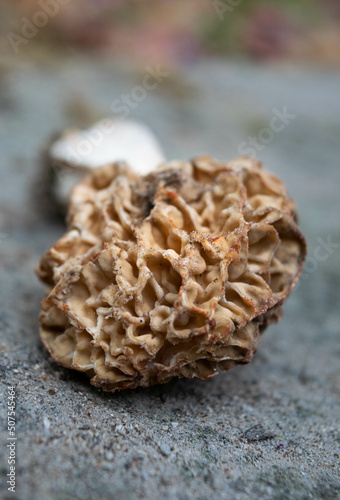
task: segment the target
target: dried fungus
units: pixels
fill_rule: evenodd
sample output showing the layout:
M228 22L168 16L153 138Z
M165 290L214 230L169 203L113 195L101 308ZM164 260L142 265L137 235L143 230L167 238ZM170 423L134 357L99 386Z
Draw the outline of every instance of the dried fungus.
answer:
M239 364L249 363L256 350L259 336L268 324L277 321L284 301L298 279L306 253L305 241L296 224L295 204L286 195L285 187L279 179L263 170L260 163L248 158L222 163L207 157L201 157L189 162L171 162L146 176L138 176L125 163L118 163L97 169L73 190L69 210L67 233L42 257L37 273L49 288L42 305L40 334L43 342L54 359L63 366L85 372L90 376L93 385L110 391L167 382L173 377L196 377L203 380L214 377L220 369L225 371Z

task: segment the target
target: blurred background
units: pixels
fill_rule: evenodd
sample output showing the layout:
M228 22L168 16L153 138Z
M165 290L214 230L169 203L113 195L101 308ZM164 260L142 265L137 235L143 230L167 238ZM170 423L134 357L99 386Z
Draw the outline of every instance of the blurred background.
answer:
M49 20L30 46L30 53L43 57L52 52L65 56L85 52L131 58L138 62L155 60L174 64L189 63L205 56L218 56L224 58L239 58L258 61L269 61L275 58L294 60L297 64L302 63L340 65L339 47L340 41L340 3L336 0L311 1L277 0L188 0L184 2L123 0L16 0L2 0L2 48L6 50L5 34L10 30L20 35L20 17L24 16L37 25L44 25L44 16L37 15L38 10L45 10L49 16Z
M138 487L148 497L192 499L219 498L250 499L249 487L260 498L338 498L340 487L337 472L339 453L339 332L340 230L339 226L340 60L340 0L151 0L1 0L0 45L0 242L1 342L3 380L20 387L20 453L19 472L24 498L111 498L113 482L121 492L120 498L140 498ZM205 383L182 381L166 387L105 397L86 383L56 367L38 341L39 303L45 291L32 273L42 253L65 232L65 222L50 217L52 199L43 196L46 177L41 156L52 136L68 127L87 127L104 117L135 119L146 123L156 134L168 159L186 159L205 153L226 161L245 153L263 161L265 168L281 177L298 206L301 230L307 237L309 253L298 287L287 302L283 321L267 330L252 364ZM242 432L257 422L274 429L279 438L249 447L238 439ZM150 433L177 449L153 455L143 437ZM109 427L114 420L119 425L131 422L130 437ZM74 434L79 417L90 430L84 439ZM93 421L83 409L85 394L99 428L92 433ZM169 422L179 420L178 435ZM87 477L88 494L80 488ZM109 424L106 420L108 406L112 411ZM108 428L105 440L99 429Z

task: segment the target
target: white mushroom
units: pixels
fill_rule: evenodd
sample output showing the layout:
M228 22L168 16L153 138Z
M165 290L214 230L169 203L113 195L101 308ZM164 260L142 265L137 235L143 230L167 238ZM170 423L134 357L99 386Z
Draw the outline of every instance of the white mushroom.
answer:
M64 132L51 144L47 152L48 164L54 171L54 179L53 192L56 199L63 207L67 207L72 189L84 176L89 170L119 161L126 161L138 174L143 175L149 173L166 160L159 144L151 130L144 124L129 120L103 119L87 130L71 129Z

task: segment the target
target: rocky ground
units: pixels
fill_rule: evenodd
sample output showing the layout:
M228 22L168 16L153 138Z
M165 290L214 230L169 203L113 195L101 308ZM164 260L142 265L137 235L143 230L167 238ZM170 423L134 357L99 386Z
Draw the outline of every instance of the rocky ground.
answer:
M208 381L182 380L152 388L108 394L91 387L86 378L55 365L41 345L38 336L38 312L44 289L33 273L41 254L64 232L64 224L48 214L50 201L42 196L44 180L38 154L52 133L72 123L86 124L99 117L109 115L111 103L139 85L146 71L108 60L96 61L84 58L77 61L14 61L4 63L1 73L0 130L2 141L1 170L0 233L1 389L2 451L1 455L2 499L15 498L5 485L8 468L6 405L9 385L16 388L16 408L17 498L21 500L154 499L206 500L211 498L242 499L340 499L339 465L340 461L339 288L340 270L339 247L340 176L339 161L340 115L339 72L284 67L263 67L232 63L204 62L172 71L145 99L129 109L129 117L145 120L162 141L168 158L186 158L205 152L225 160L237 156L240 149L249 148L249 136L257 137L255 152L269 170L283 178L299 207L301 227L309 242L309 257L299 285L288 300L282 321L265 332L253 362ZM281 132L275 132L265 145L263 138L274 114L286 112L290 117Z

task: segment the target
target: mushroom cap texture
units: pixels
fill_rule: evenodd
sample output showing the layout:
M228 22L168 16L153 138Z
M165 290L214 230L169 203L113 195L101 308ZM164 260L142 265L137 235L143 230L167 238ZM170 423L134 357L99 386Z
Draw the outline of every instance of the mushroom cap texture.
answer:
M276 177L262 170L260 162L244 157L225 163L201 156L189 162L169 162L147 176L138 176L123 162L98 168L73 189L70 202L67 233L43 255L36 274L50 287L42 305L40 334L43 342L54 359L63 366L85 372L90 376L93 385L110 391L167 382L173 377L196 377L203 380L214 377L220 369L225 371L236 365L248 363L256 350L259 336L267 325L278 320L283 302L299 277L306 254L306 242L296 224L295 204L287 196L283 183Z

